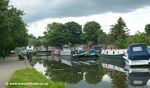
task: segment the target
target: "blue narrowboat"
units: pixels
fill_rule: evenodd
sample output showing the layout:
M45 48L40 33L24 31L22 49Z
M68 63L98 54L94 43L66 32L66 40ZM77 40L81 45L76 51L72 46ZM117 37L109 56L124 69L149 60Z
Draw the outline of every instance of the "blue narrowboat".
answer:
M75 50L73 55L71 56L76 57L89 57L98 56L96 50L92 49L93 50Z
M138 43L134 44L130 44L128 47L127 53L122 57L125 59L126 64L131 65L129 66L136 65L149 65L150 61L150 52L149 54L148 49L146 45L142 43Z

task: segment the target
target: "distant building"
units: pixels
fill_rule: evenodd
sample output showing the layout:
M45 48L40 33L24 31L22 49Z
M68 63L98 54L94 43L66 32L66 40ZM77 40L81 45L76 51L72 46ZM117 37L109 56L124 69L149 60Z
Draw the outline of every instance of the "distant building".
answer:
M116 49L116 46L112 44L98 44L100 45L102 49Z
M34 46L27 46L26 49L29 53L30 50L31 52L34 50Z

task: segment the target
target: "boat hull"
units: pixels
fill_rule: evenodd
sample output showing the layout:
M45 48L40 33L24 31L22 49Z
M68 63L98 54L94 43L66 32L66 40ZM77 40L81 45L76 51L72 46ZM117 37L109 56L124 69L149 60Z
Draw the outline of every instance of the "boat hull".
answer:
M98 60L98 56L73 56L72 59L75 60Z
M124 57L126 65L133 66L146 65L150 65L150 59L148 60L131 60L124 56L123 59Z
M112 55L101 54L102 59L103 58L106 58L117 59L117 58L122 59L124 55L124 54Z

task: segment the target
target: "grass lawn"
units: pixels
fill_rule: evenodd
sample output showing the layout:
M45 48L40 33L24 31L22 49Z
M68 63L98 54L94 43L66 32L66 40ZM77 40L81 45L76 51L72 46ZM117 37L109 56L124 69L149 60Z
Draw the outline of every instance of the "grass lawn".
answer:
M42 74L36 71L35 69L30 69L29 68L25 69L17 70L12 76L8 83L7 88L65 88L65 87L64 83L52 82L54 81L49 80Z

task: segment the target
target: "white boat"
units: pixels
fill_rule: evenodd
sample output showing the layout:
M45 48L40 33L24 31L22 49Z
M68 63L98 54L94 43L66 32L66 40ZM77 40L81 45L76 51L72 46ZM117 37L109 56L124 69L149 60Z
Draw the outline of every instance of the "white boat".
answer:
M62 48L64 49L60 51L60 55L64 56L62 55L66 56L64 55L69 56L71 55L71 49L67 48Z
M150 71L148 67L140 68L142 67L138 67L134 68L129 68L127 72L126 73L128 79L129 85L130 88L148 88L146 86L150 78Z
M127 51L127 49L105 49L107 50L102 50L101 55L102 58L111 58L112 59L113 58L117 59L118 58L122 59L124 55Z
M127 51L127 49L102 49L101 54L106 55L116 55L125 54Z
M53 54L56 55L60 55L60 49L54 49Z
M150 54L147 49L146 45L141 43L137 43L139 44L130 44L128 47L128 51L127 52L123 57L125 60L126 64L130 66L141 65L149 65L150 61Z

